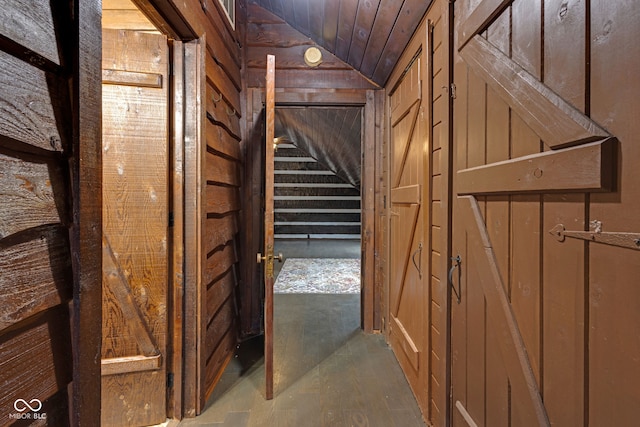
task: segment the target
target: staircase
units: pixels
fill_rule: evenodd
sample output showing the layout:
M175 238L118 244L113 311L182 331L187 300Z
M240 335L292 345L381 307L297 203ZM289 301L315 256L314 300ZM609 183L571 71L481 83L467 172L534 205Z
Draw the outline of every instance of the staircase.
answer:
M275 154L274 177L275 239L359 239L361 226L360 217L360 189L346 182L307 153L293 144L280 144Z

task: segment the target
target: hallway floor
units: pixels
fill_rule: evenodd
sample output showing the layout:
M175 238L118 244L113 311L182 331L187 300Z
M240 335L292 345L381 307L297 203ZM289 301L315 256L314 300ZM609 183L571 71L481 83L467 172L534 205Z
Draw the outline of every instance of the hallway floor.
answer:
M261 426L362 426L399 427L424 426L420 412L406 380L391 350L380 334L366 335L360 329L360 294L276 294L274 300L274 399L268 402L264 397L264 361L262 355L262 336L242 343L224 373L201 415L196 418L182 421L179 426ZM359 257L360 242L305 242L276 242L276 250L293 257Z

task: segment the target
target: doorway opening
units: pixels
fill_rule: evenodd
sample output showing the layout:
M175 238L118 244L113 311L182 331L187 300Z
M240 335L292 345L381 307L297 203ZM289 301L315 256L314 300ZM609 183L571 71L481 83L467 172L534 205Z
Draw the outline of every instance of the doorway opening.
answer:
M358 106L282 106L275 109L275 130L277 149L274 158L274 226L275 252L284 254L285 262L275 267L276 278L275 293L339 294L343 293L360 294L361 223L361 148L362 108Z

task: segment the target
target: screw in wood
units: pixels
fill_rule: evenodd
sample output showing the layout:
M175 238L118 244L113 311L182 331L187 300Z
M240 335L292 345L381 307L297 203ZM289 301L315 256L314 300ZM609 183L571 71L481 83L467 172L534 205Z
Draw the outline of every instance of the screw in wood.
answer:
M635 239L634 242L636 245L636 246L640 247L640 239Z

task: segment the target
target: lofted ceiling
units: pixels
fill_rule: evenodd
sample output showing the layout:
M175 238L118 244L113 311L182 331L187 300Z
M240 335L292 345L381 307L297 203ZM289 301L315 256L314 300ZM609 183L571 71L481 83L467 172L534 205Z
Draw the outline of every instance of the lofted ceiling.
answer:
M397 61L405 48L432 0L250 0L286 21L289 25L308 37L381 87L385 85Z

